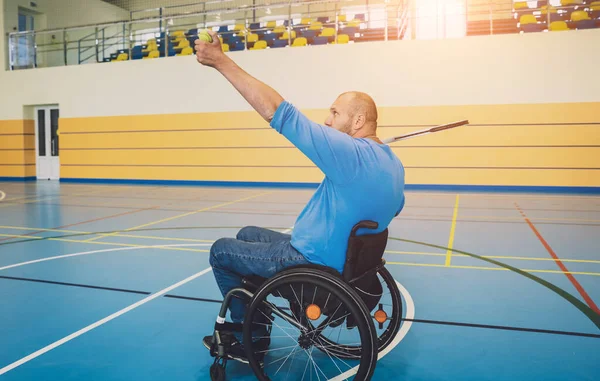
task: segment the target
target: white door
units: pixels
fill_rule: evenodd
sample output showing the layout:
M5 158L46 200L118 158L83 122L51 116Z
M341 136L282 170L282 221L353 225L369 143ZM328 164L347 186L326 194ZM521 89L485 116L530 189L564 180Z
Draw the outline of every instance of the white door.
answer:
M35 115L36 135L37 174L37 179L54 180L58 180L60 176L59 147L58 127L59 115L59 111L57 107L49 106L51 107L37 107Z

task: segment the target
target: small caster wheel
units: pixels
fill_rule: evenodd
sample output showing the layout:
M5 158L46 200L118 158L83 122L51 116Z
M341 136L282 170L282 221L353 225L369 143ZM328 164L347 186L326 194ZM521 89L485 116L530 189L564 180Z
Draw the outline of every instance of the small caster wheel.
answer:
M210 373L211 381L225 381L225 369L223 365L216 362L210 367Z

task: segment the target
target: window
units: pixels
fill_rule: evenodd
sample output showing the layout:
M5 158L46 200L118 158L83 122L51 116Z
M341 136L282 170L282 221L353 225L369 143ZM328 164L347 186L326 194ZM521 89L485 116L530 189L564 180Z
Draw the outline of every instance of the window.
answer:
M466 4L465 0L416 0L416 20L414 20L417 39L454 38L466 36Z

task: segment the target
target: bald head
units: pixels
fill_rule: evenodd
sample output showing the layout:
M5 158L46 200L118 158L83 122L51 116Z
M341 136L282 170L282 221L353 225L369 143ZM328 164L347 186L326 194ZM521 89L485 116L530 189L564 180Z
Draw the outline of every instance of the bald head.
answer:
M365 119L364 123L370 127L376 130L378 116L377 109L376 105L373 99L367 93L353 91L344 93L340 96L348 97L348 101L350 106L350 110L353 116L359 115L363 115Z
M378 114L376 105L373 99L366 93L355 91L341 93L330 108L330 114L325 123L327 125L356 138L369 137L374 137L376 134Z

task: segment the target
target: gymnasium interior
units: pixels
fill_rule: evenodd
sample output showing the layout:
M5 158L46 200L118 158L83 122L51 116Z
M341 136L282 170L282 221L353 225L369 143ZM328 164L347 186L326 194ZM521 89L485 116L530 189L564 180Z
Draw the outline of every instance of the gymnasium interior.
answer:
M600 1L586 0L131 0L0 0L0 49L4 63L0 71L0 381L49 380L388 380L598 380L600 376L600 81ZM269 85L313 122L323 125L337 96L350 90L368 93L378 106L377 134L403 164L405 205L386 228L378 276L384 290L373 306L340 277L320 275L328 281L290 283L294 298L268 291L286 279L257 284L247 311L276 311L264 364L250 355L249 363L228 359L224 367L202 341L208 335L216 336L225 300L216 282L210 260L212 245L223 237L234 238L244 227L255 226L294 236L294 225L326 176L310 158L272 127L216 69L198 63L194 45L205 30L217 32L222 52L253 77ZM320 286L348 306L343 324L331 324L336 314L322 304ZM308 298L314 289L311 307L297 311L293 300ZM461 121L461 126L427 133L431 128ZM323 325L324 331L305 331L312 321Z

